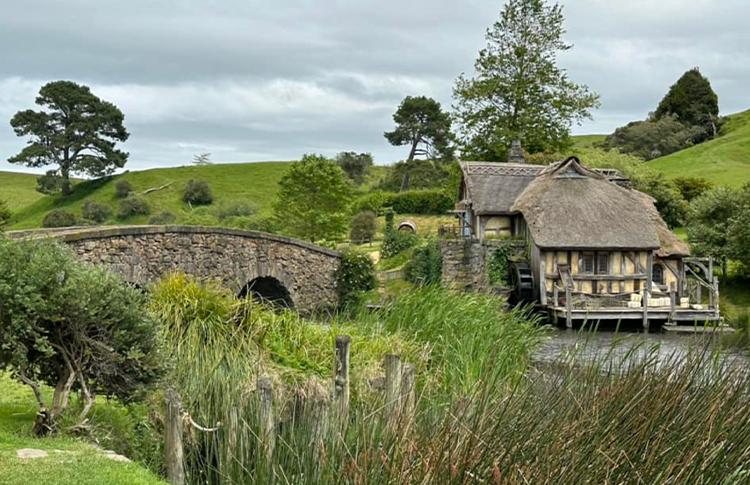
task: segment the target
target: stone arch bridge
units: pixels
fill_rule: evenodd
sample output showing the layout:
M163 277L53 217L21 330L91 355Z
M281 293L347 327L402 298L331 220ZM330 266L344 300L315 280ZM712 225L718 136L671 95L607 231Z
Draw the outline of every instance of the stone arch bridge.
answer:
M73 249L80 259L98 266L104 266L124 277L128 282L144 287L171 272L181 272L205 279L217 280L240 296L246 296L251 293L303 312L330 307L337 303L337 297L334 274L340 263L340 256L338 252L298 240L265 233L210 227L182 226L114 226L106 227L24 231L9 233L12 237L53 237L61 240Z

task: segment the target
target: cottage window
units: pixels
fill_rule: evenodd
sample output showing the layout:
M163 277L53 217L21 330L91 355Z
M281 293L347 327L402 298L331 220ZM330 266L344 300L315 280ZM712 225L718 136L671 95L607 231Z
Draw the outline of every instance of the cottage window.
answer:
M660 285L665 285L664 278L664 269L661 264L654 264L652 267L652 281Z
M579 265L579 273L586 274L609 274L609 254L605 253L582 253Z
M609 255L606 253L598 253L596 261L596 274L609 274Z
M589 273L593 274L594 272L595 260L594 253L583 253L581 257L579 268L579 272L588 274Z

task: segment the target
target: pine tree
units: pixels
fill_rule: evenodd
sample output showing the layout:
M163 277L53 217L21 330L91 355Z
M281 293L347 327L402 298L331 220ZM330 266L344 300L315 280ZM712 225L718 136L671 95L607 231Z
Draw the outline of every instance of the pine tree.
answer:
M714 92L708 79L701 74L698 68L694 68L685 72L669 90L656 109L654 116L657 119L672 115L676 117L678 121L686 125L702 127L705 131L704 139L716 136L719 111L718 96Z

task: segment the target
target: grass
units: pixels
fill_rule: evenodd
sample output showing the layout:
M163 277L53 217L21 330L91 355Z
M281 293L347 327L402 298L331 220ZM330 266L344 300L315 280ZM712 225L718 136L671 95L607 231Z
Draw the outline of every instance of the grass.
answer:
M0 199L5 201L11 210L15 211L33 203L38 200L44 197L44 195L36 191L37 182L36 184L37 175L12 172L4 172L0 171Z
M601 134L592 134L588 135L576 135L571 137L572 143L573 143L572 150L574 152L579 149L593 148L594 144L600 142L604 141L607 135Z
M67 197L59 195L40 198L15 213L11 228L18 229L40 227L46 213L54 209L66 209L80 217L84 201L91 200L111 206L115 212L119 201L115 196L115 183L120 180L127 180L137 193L171 184L165 188L142 196L151 207L151 215L164 211L171 212L177 217L176 223L203 223L217 220L204 209L194 210L181 200L182 192L187 181L191 179L202 179L208 182L214 196L213 209L232 202L242 201L255 206L259 217L269 216L272 211L272 204L279 181L288 166L288 162L260 162L244 164L222 164L153 169L126 173L109 178L82 182L76 185L73 194ZM149 216L137 216L127 219L127 224L139 224L148 222ZM107 223L119 223L113 216Z
M61 485L96 484L139 484L148 485L165 483L137 463L119 463L106 458L91 445L81 440L65 436L42 438L33 437L30 431L36 410L35 402L30 389L14 381L6 374L0 374L0 471L0 483L10 485L27 485L41 483ZM22 460L16 457L16 450L22 448L34 448L48 451L49 457L28 460Z
M684 176L703 177L715 184L736 187L750 181L750 110L728 116L728 121L717 138L663 157L658 158L648 162L649 166L663 173L671 178Z

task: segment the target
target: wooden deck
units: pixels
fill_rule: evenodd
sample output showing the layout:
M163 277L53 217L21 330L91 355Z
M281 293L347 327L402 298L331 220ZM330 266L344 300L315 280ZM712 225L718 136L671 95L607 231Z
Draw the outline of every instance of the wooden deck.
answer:
M701 310L678 308L673 311L668 307L648 307L646 318L651 321L666 321L686 323L705 322L712 322L720 319L719 313L712 309L705 309ZM595 320L644 320L644 312L642 308L607 307L580 309L570 309L570 317L572 321ZM567 309L563 306L549 306L548 311L555 322L559 320L565 321L567 317Z

